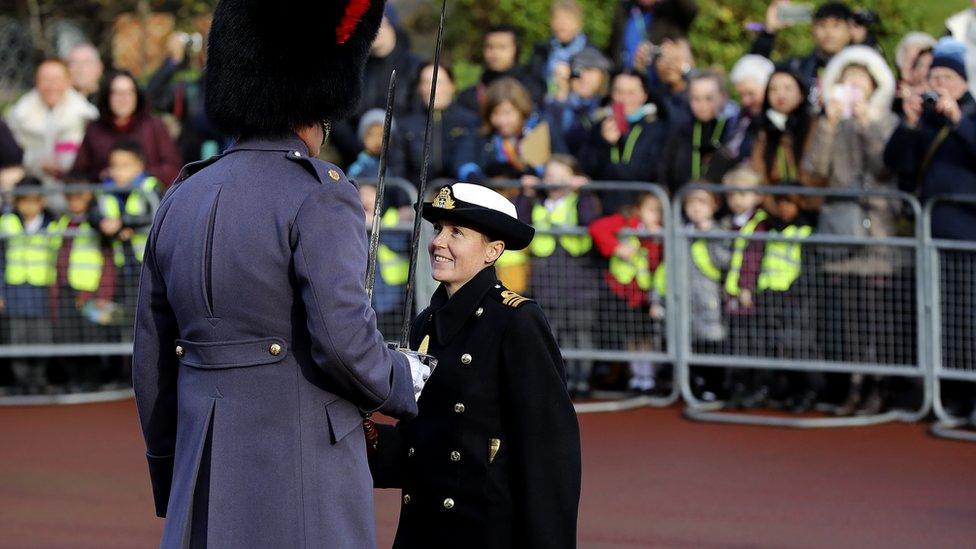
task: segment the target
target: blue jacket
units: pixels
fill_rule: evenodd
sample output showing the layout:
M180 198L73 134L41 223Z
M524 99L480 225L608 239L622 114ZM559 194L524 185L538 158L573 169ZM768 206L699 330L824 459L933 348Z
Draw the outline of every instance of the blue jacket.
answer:
M151 231L143 265L135 331L133 378L158 513L167 518L161 546L178 548L194 537L207 537L209 547L370 547L375 545L372 482L367 465L360 410L374 410L405 419L417 414L407 359L385 347L365 292L366 246L363 211L356 187L333 165L308 157L306 145L295 136L275 141L241 141L219 157L187 166L162 202Z

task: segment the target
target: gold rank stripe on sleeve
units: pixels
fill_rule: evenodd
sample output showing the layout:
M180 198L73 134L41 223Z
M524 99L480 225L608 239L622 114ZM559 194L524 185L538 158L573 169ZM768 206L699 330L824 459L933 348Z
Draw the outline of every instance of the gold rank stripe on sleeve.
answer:
M510 290L504 290L501 294L503 304L514 308L517 307L530 300Z

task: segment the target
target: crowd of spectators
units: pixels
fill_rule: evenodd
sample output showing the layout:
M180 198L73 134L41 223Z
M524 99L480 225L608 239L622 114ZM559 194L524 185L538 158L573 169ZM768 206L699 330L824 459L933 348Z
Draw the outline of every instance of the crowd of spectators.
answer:
M663 344L659 327L667 305L661 232L667 213L656 195L642 192L641 183L658 183L685 214L675 221L702 235L715 230L747 235L771 231L801 238L813 233L882 238L899 236L905 212L893 199L828 200L798 195L769 196L761 188L774 185L865 191L903 190L925 199L944 193L976 194L976 117L972 9L947 21L948 36L938 39L922 32L907 33L894 53L896 72L891 70L872 33L878 16L835 1L821 4L809 15L814 50L786 59L771 58L778 31L793 23L781 16L788 2L773 0L749 51L730 68L700 66L688 34L699 7L694 0L621 0L613 15L612 36L605 48L585 35L581 6L573 0L552 1L550 39L526 45L517 26L499 25L484 29L478 82L461 90L449 63L441 64L433 103L430 177L490 184L499 179L519 182L505 191L524 219L539 227L589 229L555 238L539 237L525 253L505 253L497 266L508 286L542 301L564 346L650 351ZM0 129L0 186L47 184L65 181L122 183L111 172L118 151L133 150L143 168L132 185L159 193L175 176L182 162L208 157L230 144L209 126L203 107L203 75L186 76L188 42L177 35L168 45L169 57L143 88L128 72L105 69L91 45L76 46L64 61L52 58L38 65L36 87L10 108ZM880 334L899 330L876 320L886 293L906 291L909 264L889 246L820 249L787 242L703 238L692 249L692 334L698 353L756 353L859 362L879 362L886 341L862 326L875 323ZM365 182L377 176L388 78L394 68L400 74L388 175L419 183L434 67L414 52L394 10L388 7L365 70L365 94L356 113L331 125L331 152L353 178ZM813 376L732 374L713 368L696 369L695 392L702 400L723 399L749 406L776 401L796 410L807 410L838 383ZM865 375L842 379L837 413L875 413L884 406L886 385ZM937 205L932 232L938 238L976 240L976 212L970 206L948 203ZM110 256L115 242L138 233L145 226L102 222L113 217L100 210L91 224L101 235L106 264L122 269L125 262ZM637 360L628 367L629 389L644 392L666 391L665 367ZM385 241L384 284L394 289L402 284L404 242ZM585 397L597 377L589 360L570 363L570 390ZM838 337L813 339L815 349L807 350L782 325L814 334L832 328ZM391 226L407 214L402 197L391 197L383 223ZM728 192L688 191L689 183L725 183ZM795 290L813 276L824 289L814 297ZM51 196L45 204L56 216L70 211L70 204ZM385 312L396 310L396 292L377 292ZM616 190L589 191L590 181L618 182ZM557 281L596 280L589 292ZM609 313L600 314L596 302L615 302ZM643 236L620 236L620 229L644 231ZM374 192L364 185L364 206ZM7 214L20 216L15 200ZM779 335L758 342L757 333ZM159 113L177 124L166 126Z

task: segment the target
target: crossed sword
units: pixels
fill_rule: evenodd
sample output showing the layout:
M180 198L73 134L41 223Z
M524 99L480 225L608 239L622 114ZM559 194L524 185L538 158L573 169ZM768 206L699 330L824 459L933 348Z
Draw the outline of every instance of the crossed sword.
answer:
M398 344L400 349L409 349L409 332L413 317L416 271L419 252L423 205L426 194L431 156L433 114L438 81L445 23L447 0L442 1L433 65L432 82L429 96L423 147L423 159L414 219L410 251L410 257L405 299L403 304L401 329ZM366 289L371 301L375 284L384 192L385 188L397 77L397 73L394 69L390 78L383 132L382 147L380 155L376 194L371 228L366 279ZM427 349L420 349L420 353L425 353Z

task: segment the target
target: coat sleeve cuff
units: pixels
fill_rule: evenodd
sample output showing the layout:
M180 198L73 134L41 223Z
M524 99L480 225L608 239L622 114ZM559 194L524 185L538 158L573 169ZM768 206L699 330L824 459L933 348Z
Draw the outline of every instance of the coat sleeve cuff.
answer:
M391 390L386 400L377 411L397 419L409 419L416 416L418 412L416 400L414 396L413 383L409 364L407 359L401 352L393 352L391 378Z
M171 486L173 474L175 455L163 456L157 456L147 453L146 455L148 462L150 476L155 504L156 516L160 518L165 518Z

